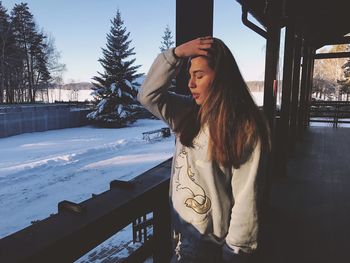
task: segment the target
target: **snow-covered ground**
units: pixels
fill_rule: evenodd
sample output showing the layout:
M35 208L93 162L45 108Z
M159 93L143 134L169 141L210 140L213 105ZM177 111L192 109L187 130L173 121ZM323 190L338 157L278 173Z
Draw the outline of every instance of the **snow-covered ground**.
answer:
M117 179L128 180L151 168L157 164L171 157L174 145L174 136L149 143L142 139L142 132L165 127L164 123L158 120L139 120L130 127L119 129L105 129L90 127L75 128L24 134L0 139L1 158L0 167L0 238L19 230L31 224L31 221L47 218L52 213L57 213L57 203L63 200L78 202L90 198L93 193L99 193L108 190L110 181Z
M251 92L251 94L255 102L258 106L262 106L263 104L264 93L262 92Z
M310 121L310 126L313 127L333 127L334 124L333 123L325 122L316 122ZM334 121L334 118L318 117L316 118L314 117L311 119L327 121ZM343 128L350 128L350 123L338 123L338 125L336 126ZM350 122L350 119L348 118L340 118L339 121L345 121Z

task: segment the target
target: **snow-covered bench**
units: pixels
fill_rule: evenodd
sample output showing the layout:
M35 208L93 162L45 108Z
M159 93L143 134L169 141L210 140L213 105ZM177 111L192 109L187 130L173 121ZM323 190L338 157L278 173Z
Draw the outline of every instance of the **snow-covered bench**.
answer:
M161 137L165 138L166 137L170 137L170 128L166 127L164 128L163 128L155 130L144 132L142 133L143 137L144 140L151 141L153 139Z

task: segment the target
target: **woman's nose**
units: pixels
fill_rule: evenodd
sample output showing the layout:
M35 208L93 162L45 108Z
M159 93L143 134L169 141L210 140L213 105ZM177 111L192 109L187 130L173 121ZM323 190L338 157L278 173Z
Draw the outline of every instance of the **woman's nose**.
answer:
M194 87L195 89L195 83L193 79L194 78L190 78L188 83L188 87L193 89Z

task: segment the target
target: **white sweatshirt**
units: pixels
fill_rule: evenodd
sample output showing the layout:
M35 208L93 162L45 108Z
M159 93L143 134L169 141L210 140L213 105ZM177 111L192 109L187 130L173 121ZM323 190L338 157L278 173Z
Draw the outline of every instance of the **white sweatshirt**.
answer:
M208 143L210 139L207 128L203 128L194 140L193 148L182 145L178 137L176 141L175 151L173 161L170 188L170 195L175 217L175 230L186 236L186 232L189 226L203 238L221 246L226 243L224 247L234 254L238 254L242 252L249 253L253 252L257 247L258 220L257 203L257 179L262 170L260 159L261 151L259 142L249 160L238 169L220 167L210 160L207 153ZM158 55L150 69L138 95L138 99L148 110L168 124L170 128L174 130L182 119L193 109L194 101L190 96L179 95L168 91L171 81L175 76L181 64L181 59L175 58L171 49Z

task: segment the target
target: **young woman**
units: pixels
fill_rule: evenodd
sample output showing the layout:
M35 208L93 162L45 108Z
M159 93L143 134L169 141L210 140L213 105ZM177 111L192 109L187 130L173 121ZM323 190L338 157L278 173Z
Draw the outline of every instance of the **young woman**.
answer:
M160 54L153 63L138 95L139 101L153 114L167 123L176 135L176 145L173 161L170 188L170 200L173 214L174 254L171 262L244 262L257 247L259 219L259 194L264 176L263 172L264 154L269 148L268 129L250 94L232 54L225 44L220 40L212 37L203 37L188 42ZM192 96L179 95L168 91L170 83L185 60L189 58L189 86Z

